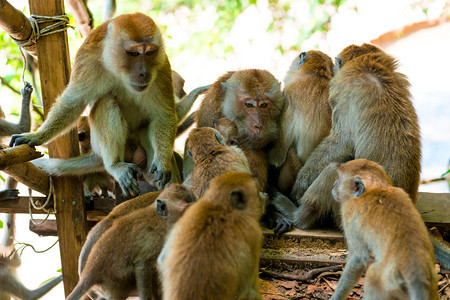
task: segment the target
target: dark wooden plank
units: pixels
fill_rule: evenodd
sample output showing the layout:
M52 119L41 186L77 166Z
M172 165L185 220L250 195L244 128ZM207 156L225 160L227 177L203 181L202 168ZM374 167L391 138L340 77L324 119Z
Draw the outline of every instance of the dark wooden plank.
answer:
M80 177L55 177L53 180L56 198L56 214L65 294L67 296L73 289L78 281L78 257L87 235L87 224L85 210L85 203L83 194L82 181ZM70 75L70 66L67 36L67 32L61 32L42 37L36 43L37 49L43 100L45 115L47 115L57 96L62 93L69 81ZM49 157L66 158L79 155L78 139L76 135L76 130L73 129L49 144ZM31 14L47 16L53 16L65 14L63 0L29 0ZM48 26L45 22L42 26Z
M43 219L35 219L35 222L38 223L38 224L34 224L30 219L29 226L29 230L39 235L40 236L57 236L57 224L56 220L47 220L41 224L39 224ZM88 222L88 226L89 230L97 223L90 221L92 222Z
M421 214L423 220L427 223L437 223L450 224L450 193L432 193L420 192L417 203L416 202L416 207Z

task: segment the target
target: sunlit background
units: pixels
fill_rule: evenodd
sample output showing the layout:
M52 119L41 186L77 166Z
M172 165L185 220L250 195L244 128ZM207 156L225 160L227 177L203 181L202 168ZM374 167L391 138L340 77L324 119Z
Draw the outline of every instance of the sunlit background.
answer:
M282 81L290 63L302 50L319 49L334 58L346 45L369 42L388 32L422 21L443 20L440 25L403 35L399 32L391 43L382 45L382 49L399 59L400 71L408 76L412 86L413 102L419 117L422 135L422 178L436 178L447 170L450 153L450 79L448 73L450 69L450 23L445 22L449 15L449 3L445 1L407 1L403 0L359 1L331 1L327 0L291 1L269 1L265 0L239 1L224 0L220 1L140 1L118 1L117 14L141 11L150 15L165 33L166 48L173 68L184 77L186 93L199 86L211 83L228 70L255 68L267 69ZM18 275L27 287L34 289L45 280L55 275L61 266L58 245L44 254L36 254L29 248L25 249ZM22 86L19 78L21 67L20 57L17 47L11 43L8 35L2 32L0 36L0 75L19 91ZM34 245L41 251L56 241L55 237L39 237L28 230L29 215L19 215L16 240ZM17 121L20 108L20 97L5 86L0 85L0 104L10 121ZM78 31L69 30L70 53L72 60L83 40ZM444 181L420 186L420 191L449 192L448 184ZM96 26L101 22L101 13L104 2L91 0L88 5L94 15ZM42 299L64 299L64 294L61 284ZM27 1L9 1L18 9L29 15ZM183 149L183 141L178 141L177 149ZM27 189L21 186L21 195L26 195Z

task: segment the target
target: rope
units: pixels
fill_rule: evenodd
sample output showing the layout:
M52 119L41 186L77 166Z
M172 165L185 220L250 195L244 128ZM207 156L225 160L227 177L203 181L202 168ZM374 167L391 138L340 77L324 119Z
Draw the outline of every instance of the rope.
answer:
M44 16L32 15L28 18L31 25L31 33L29 38L24 40L18 40L11 37L14 41L19 47L24 62L21 79L25 84L24 75L27 64L25 56L23 52L22 47L30 45L36 42L40 37L59 32L65 31L69 27L75 30L75 27L69 24L69 16L65 15L51 16ZM40 29L38 24L47 22L57 22L47 26Z
M29 194L29 209L30 219L32 223L36 225L40 225L44 223L48 219L50 214L50 210L45 208L49 203L51 198L52 198L54 202L54 207L56 202L55 198L53 182L51 177L49 177L49 185L50 185L49 189L49 193L45 202L42 206L38 206L35 204L31 195L31 190L32 189L28 188ZM37 210L43 210L47 212L47 216L41 222L37 222L35 221L33 216L31 207L32 207Z

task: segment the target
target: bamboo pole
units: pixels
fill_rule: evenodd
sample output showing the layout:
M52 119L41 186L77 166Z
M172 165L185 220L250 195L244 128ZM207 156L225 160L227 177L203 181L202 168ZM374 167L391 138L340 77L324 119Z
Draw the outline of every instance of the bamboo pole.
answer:
M83 244L86 240L87 228L82 182L80 177L53 177L56 197L56 214L65 293L66 297L73 289L78 281L78 257ZM36 42L44 108L46 115L57 97L62 93L69 81L70 71L70 66L67 36L67 32L61 32L42 37ZM49 145L49 157L68 158L79 154L78 142L76 131L72 129L69 133L59 137ZM29 0L31 14L46 16L64 15L64 4L62 0ZM48 26L44 22L43 26Z

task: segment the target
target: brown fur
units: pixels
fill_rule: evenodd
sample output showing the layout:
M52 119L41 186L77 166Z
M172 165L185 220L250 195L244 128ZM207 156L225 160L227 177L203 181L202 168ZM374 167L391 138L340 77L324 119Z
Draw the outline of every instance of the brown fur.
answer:
M342 221L348 247L348 261L335 293L331 299L346 299L349 293L367 267L364 289L364 299L414 299L419 300L438 299L437 285L437 276L434 266L434 258L432 245L428 237L426 226L408 195L404 190L392 186L391 181L382 167L374 162L363 159L357 159L344 164L338 168L339 178L336 182L333 191L333 195L341 204ZM376 261L368 266L371 254Z
M276 143L269 156L270 162L276 166L280 166L280 173L278 179L278 186L283 193L289 195L294 184L296 174L316 147L329 133L331 126L331 106L328 99L330 81L333 76L333 63L329 56L319 51L313 50L306 52L302 52L293 62L284 80L285 85L283 93L286 100L286 104L281 121L281 137Z
M296 213L295 222L298 227L305 229L313 226L322 218L331 213L338 215L337 211L323 209L333 201L328 188L321 188L325 192L321 194L313 190L307 193L315 197L306 196L305 192L327 165L334 161L343 162L353 158L364 158L372 160L384 166L394 185L403 188L410 196L414 204L417 199L417 192L419 180L421 151L418 119L410 99L409 86L406 76L396 71L397 63L395 59L374 46L365 44L361 47L353 45L346 48L339 55L341 68L335 75L331 81L330 88L330 100L332 108L332 127L330 133L314 151L298 174L291 195L301 206ZM326 187L331 187L332 182L322 182Z
M94 285L100 285L101 293L113 299L124 299L137 287L140 299L159 299L161 293L159 281L155 263L164 243L165 237L171 225L183 214L185 210L195 199L194 195L185 187L177 184L172 184L159 195L158 200L149 206L128 212L120 217L115 216L109 229L105 231L94 245L87 258L86 264L80 274L80 281L67 299L77 299L83 295ZM126 245L126 247L120 247L116 245Z
M228 172L218 176L212 180L207 191L179 220L169 234L167 241L158 259L158 266L161 272L164 295L164 299L176 300L181 299L261 299L258 289L259 285L258 280L259 258L262 241L262 233L259 223L259 219L263 213L265 200L259 195L257 182L250 174L239 172Z
M278 133L278 122L284 105L284 101L280 89L280 84L271 73L265 70L252 69L229 72L219 78L208 90L199 109L196 114L196 120L198 127L213 127L215 121L223 117L230 119L237 126L240 140L242 140L246 147L257 150L266 146L276 138Z
M236 125L228 119L224 117L219 119L214 123L214 127L223 135L226 144L232 146L238 146L242 150L246 157L248 162L251 173L258 179L261 191L264 191L267 183L268 171L268 164L265 152L262 149L258 150L254 150L244 146L241 142L238 141L238 129Z
M69 84L50 111L46 120L37 132L12 136L11 145L18 144L40 145L50 141L73 126L88 104L90 108L91 144L94 154L90 165L94 170L103 164L106 169L120 185L125 196L136 196L139 192L136 176L140 177L143 172L135 165L124 161L125 147L128 137L137 138L146 152L148 164L145 174L148 178L160 182L160 186L164 186L172 177L175 182L180 180L177 165L172 154L177 122L173 92L171 67L165 51L161 33L152 19L141 13L122 15L104 23L92 31L78 51L75 59Z
M210 180L220 174L230 171L238 171L250 173L250 169L246 158L243 152L238 147L225 145L223 138L217 130L207 127L200 127L192 130L188 136L187 145L192 157L194 164L191 181L192 185L192 189L198 197L201 197L205 191Z

